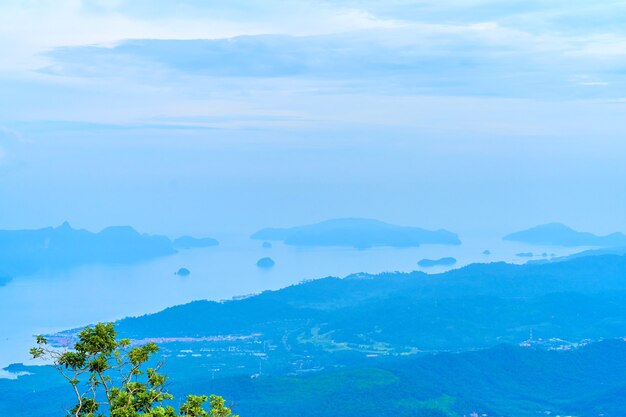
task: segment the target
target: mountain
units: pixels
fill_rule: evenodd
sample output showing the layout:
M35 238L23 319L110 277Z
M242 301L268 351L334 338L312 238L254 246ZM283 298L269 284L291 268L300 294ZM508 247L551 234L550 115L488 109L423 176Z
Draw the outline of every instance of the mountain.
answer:
M443 257L445 258L435 259L423 259L418 262L418 265L422 267L448 266L452 266L452 265L456 264L457 260L455 258L451 257Z
M593 249L587 250L563 257L559 257L552 260L557 262L571 260L577 258L593 256L614 255L620 255L618 256L626 255L626 245L621 247L614 247L597 249Z
M415 227L398 226L371 219L346 218L330 220L311 225L288 228L267 228L254 233L250 238L259 240L282 241L287 245L300 246L334 246L353 247L362 249L372 247L386 246L393 247L415 247L425 244L439 244L458 245L462 243L456 234L445 230L432 231Z
M167 309L160 313L122 320L119 324L120 331L131 338L203 336L262 333L272 344L289 337L292 352L305 353L324 345L348 351L393 354L401 354L412 351L440 351L484 348L505 342L516 344L527 339L531 329L537 337L576 341L587 338L597 339L626 336L626 256L593 256L564 262L532 265L478 264L436 275L429 275L418 272L352 276L344 279L328 278L302 284L240 300L222 302L200 301Z
M165 361L173 392L217 392L235 402L238 414L255 416L288 415L327 417L363 417L372 415L389 416L460 417L475 412L480 415L525 417L535 415L622 416L626 397L615 393L626 393L626 342L626 256L600 255L542 264L511 265L503 263L477 264L440 274L409 273L357 274L342 279L329 277L242 299L221 302L201 301L173 307L158 313L121 320L116 324L121 337L128 337L138 344L153 340L161 346L159 361ZM45 368L27 368L33 375L20 377L15 381L0 380L0 389L9 404L20 404L36 391L48 399L39 410L61 409L63 398L72 398L64 383ZM0 414L27 417L25 410L0 407ZM48 337L51 343L73 337L75 330ZM63 386L66 397L58 395Z
M0 230L0 279L0 283L5 282L11 277L33 273L44 267L57 269L92 263L130 263L173 254L180 245L164 236L141 234L131 227L127 226L108 227L97 233L73 228L66 222L57 228L50 227L34 230ZM182 242L188 244L206 241L186 237Z
M619 233L615 233L605 236L599 236L586 232L579 232L559 223L550 223L507 235L502 239L510 241L514 241L531 244L562 246L570 247L581 246L588 246L611 247L626 246L626 235Z

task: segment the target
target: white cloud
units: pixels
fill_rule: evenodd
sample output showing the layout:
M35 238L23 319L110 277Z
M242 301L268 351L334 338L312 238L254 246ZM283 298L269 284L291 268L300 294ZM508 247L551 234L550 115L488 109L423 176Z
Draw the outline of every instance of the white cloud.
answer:
M186 0L179 2L128 0L8 0L0 3L0 51L5 59L0 60L0 70L24 71L44 67L50 63L41 53L61 46L102 45L113 44L125 39L219 39L243 35L282 34L298 36L325 35L367 30L380 30L376 35L395 44L427 42L439 36L458 36L453 41L458 43L463 37L470 43L478 41L507 49L515 48L540 53L554 53L582 59L626 57L626 38L616 33L596 34L572 33L534 25L547 16L559 16L568 11L559 3L531 2L526 5L503 5L491 0L458 0L444 4L429 0L415 1L395 0L387 5L395 13L380 15L374 13L386 9L368 0L338 2L305 0L292 0L256 2L233 0L227 3ZM458 20L459 9L468 17L464 20ZM484 15L484 9L495 11L490 15ZM575 10L586 10L581 3ZM607 14L607 10L599 8L600 12Z
M43 51L62 46L75 46L93 44L109 44L125 39L215 39L246 35L273 34L307 35L324 34L374 28L393 27L400 25L398 21L379 19L364 10L343 7L339 8L313 2L288 2L283 5L269 2L265 12L256 16L250 13L237 16L223 16L218 13L211 13L211 6L194 15L194 13L152 16L148 13L144 16L128 12L122 7L127 1L91 1L67 0L61 1L41 0L37 1L11 1L0 4L0 51L6 59L0 60L0 69L32 69L42 65L45 59L38 55Z
M12 102L0 116L4 121L29 120L79 121L97 123L149 123L165 116L207 116L206 126L235 127L305 124L305 120L327 119L328 115L319 116L320 109L300 109L298 117L277 120L265 116L290 111L304 103L335 95L366 94L375 102L381 96L459 96L548 99L565 97L580 99L608 99L625 96L615 71L622 63L619 53L623 41L619 34L587 35L525 29L495 16L485 21L449 21L441 14L438 21L405 21L392 17L383 19L367 10L372 4L280 0L253 3L247 11L242 0L223 2L196 2L184 11L174 11L172 4L154 0L158 12L146 9L147 0L89 1L41 1L3 2L0 6L0 48L6 48L0 66L19 70L45 67L65 77L50 77L12 90ZM46 55L37 55L60 45L79 46L94 44L120 45L119 39L214 39L268 33L296 34L283 43L244 38L244 47L237 48L239 40L226 40L213 49L200 45L196 50L186 45L169 49L121 48L118 54L112 47L100 52L95 48L69 49ZM336 117L352 121L351 105L336 110ZM461 1L453 3L467 8L480 6L484 1ZM408 1L396 0L394 6L411 8ZM210 118L218 115L231 119L218 122ZM439 10L452 9L450 5L437 4ZM182 0L175 5L192 4L194 0ZM421 6L433 6L433 2L422 1ZM588 78L575 78L586 73Z

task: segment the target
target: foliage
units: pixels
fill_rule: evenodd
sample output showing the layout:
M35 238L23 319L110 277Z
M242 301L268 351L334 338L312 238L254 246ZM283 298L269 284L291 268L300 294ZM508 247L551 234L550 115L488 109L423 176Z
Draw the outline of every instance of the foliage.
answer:
M164 405L169 400L173 400L173 396L166 391L167 377L159 373L162 363L154 367L146 367L149 360L159 349L155 342L133 347L129 339L117 340L117 333L112 323L99 323L92 327L87 327L79 333L78 340L71 349L57 349L49 346L46 338L38 335L36 339L37 346L32 348L30 352L33 358L51 361L53 365L70 384L76 397L76 405L68 411L68 416L81 417L139 417L236 417L226 405L223 398L215 395L207 396L188 395L185 402L181 405L179 413L170 405ZM210 411L206 411L203 404L209 401Z
M161 348L171 351L211 349L211 355L170 355L167 372L178 381L168 391L178 397L200 389L210 392L218 389L227 397L237 397L237 411L257 417L275 417L278 403L282 414L303 417L368 417L374 413L379 417L446 417L478 411L494 415L529 417L548 411L563 415L622 417L626 408L626 342L606 341L575 349L576 344L561 343L568 350L542 351L553 348L551 337L573 342L623 337L626 332L626 257L598 256L545 264L509 265L500 263L470 266L440 275L389 273L376 276L358 275L342 279L328 278L225 303L201 301L171 308L157 314L123 320L115 328L136 340L154 337L181 338ZM54 380L48 367L13 367L12 372L22 375L16 381L0 380L0 415L37 417L60 406L59 393L65 385ZM496 345L505 342L515 345L529 338L531 328L536 349ZM226 341L211 336L236 336ZM461 353L429 354L444 351ZM212 376L206 370L218 369Z

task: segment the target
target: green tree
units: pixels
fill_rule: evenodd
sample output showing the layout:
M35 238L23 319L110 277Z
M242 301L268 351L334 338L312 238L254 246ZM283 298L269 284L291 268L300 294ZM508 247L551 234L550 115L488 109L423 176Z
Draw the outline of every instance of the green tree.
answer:
M174 397L165 390L167 377L159 373L162 363L150 368L146 368L148 361L158 350L156 343L149 343L139 346L132 346L129 339L117 340L117 333L112 323L99 323L92 327L87 327L78 334L78 340L71 349L61 349L50 347L45 337L37 336L36 340L37 346L29 350L33 358L43 359L51 363L70 384L76 398L76 405L68 411L68 416L83 417L236 417L226 405L222 397L215 395L207 396L188 395L178 414L173 406L163 404ZM208 400L210 408L208 412L204 407Z

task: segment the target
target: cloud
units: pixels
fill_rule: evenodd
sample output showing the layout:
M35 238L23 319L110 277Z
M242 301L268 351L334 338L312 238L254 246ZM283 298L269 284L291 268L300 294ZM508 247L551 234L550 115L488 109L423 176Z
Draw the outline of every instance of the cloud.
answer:
M211 2L185 1L173 3L168 1L96 1L62 0L16 1L10 0L0 4L0 48L9 59L1 61L0 70L19 70L36 68L44 62L40 52L63 46L77 46L93 44L110 44L125 39L216 39L247 35L276 34L305 35L323 34L383 27L395 27L401 23L389 19L379 19L366 10L348 7L337 7L329 3L319 3L315 1L276 1L260 2L255 5L247 1Z
M600 52L592 59L586 52L598 39L552 35L538 35L487 22L458 25L442 24L414 24L391 28L373 29L336 34L312 36L266 35L206 40L173 40L155 39L129 40L106 46L95 45L55 49L47 54L51 64L41 71L58 76L97 79L122 78L138 83L150 83L180 87L180 83L202 90L201 85L211 83L214 92L219 92L221 83L213 83L209 79L228 79L235 95L250 88L263 89L265 84L257 79L288 78L295 82L316 81L318 92L364 91L386 94L468 95L522 97L558 97L566 93L580 98L597 97L575 80L583 75L613 83L622 76L618 70L626 61L614 55L605 56ZM602 93L611 97L624 95L620 90L606 90ZM280 89L294 88L294 83L285 83ZM620 42L620 37L613 37L614 44Z
M143 39L122 41L114 45L100 45L58 48L46 54L54 64L44 69L48 73L70 76L103 76L123 73L124 68L139 72L143 68L146 73L162 70L221 77L279 77L301 75L316 77L360 77L364 75L381 74L421 73L448 69L453 71L458 67L469 67L503 53L521 51L520 45L502 39L512 34L492 23L462 26L442 25L417 25L395 30L373 30L321 36L260 35L208 40Z
M391 0L384 2L369 0L270 0L254 3L247 0L217 1L183 0L176 2L161 0L49 0L27 1L8 0L0 5L0 49L9 59L0 61L0 71L44 70L47 74L77 77L133 79L147 84L153 78L162 86L179 76L226 77L310 77L327 80L339 78L349 90L366 77L383 77L391 82L376 84L387 90L390 83L398 85L398 90L433 93L517 95L544 91L543 87L567 88L569 79L587 73L602 78L614 85L620 69L626 64L626 30L613 24L626 12L626 5L616 0L593 4L580 0L540 1L452 0L445 2L430 0ZM586 16L592 17L600 26L580 24Z
M564 1L535 1L451 0L445 3L428 0L391 0L382 3L371 0L269 0L264 2L183 0L179 3L161 0L71 1L4 1L0 7L0 45L12 44L0 66L0 85L12 102L7 101L0 122L24 121L66 121L49 127L54 130L68 129L66 122L88 123L84 129L181 129L293 127L331 119L356 123L365 101L373 106L383 98L394 97L403 116L404 97L477 97L485 100L511 98L553 101L565 100L614 100L626 96L624 75L626 35L618 30L601 34L591 27L573 28L568 24L585 11L598 18L610 15L606 5L587 6L578 0L570 9ZM2 77L1 66L14 66L22 83ZM297 116L272 118L292 112Z
M567 33L600 33L608 31L624 33L625 29L623 24L626 14L626 4L621 0L608 0L600 2L591 2L587 0L450 0L443 1L429 0L389 0L384 2L373 0L361 0L356 2L359 6L378 16L385 18L393 18L400 17L404 20L418 22L464 24L491 21L519 29L535 31L540 30ZM335 0L337 5L355 4L354 0Z

